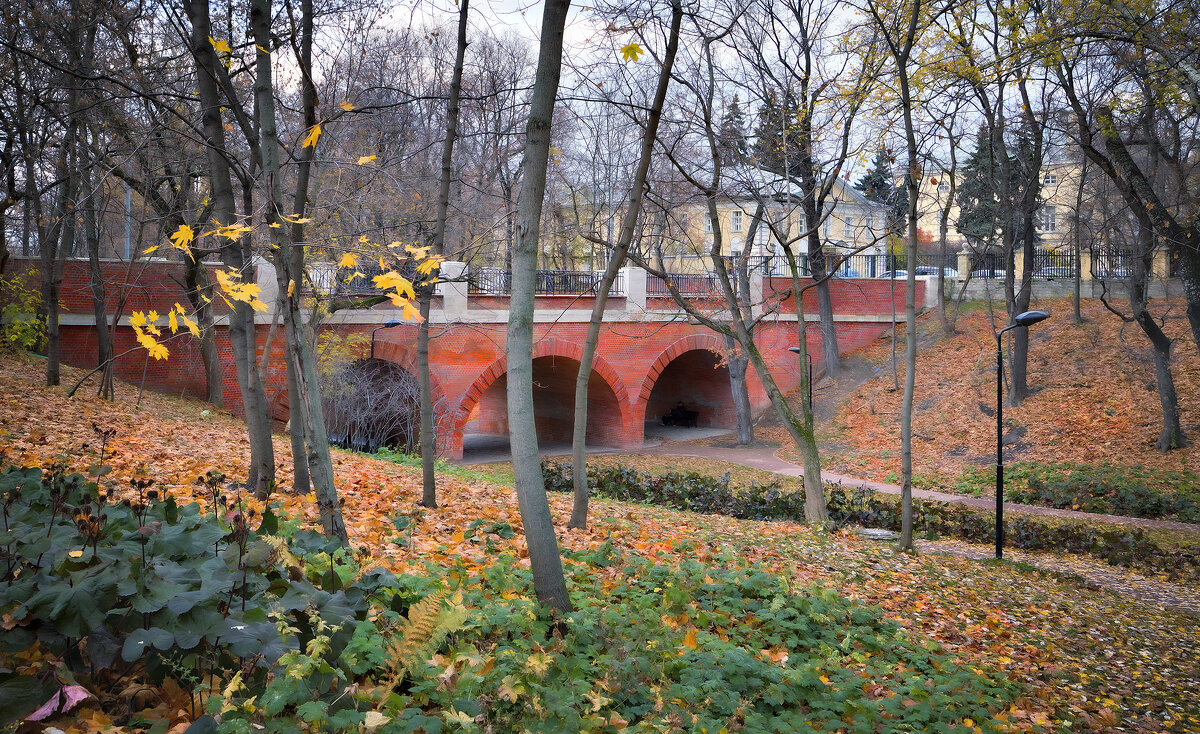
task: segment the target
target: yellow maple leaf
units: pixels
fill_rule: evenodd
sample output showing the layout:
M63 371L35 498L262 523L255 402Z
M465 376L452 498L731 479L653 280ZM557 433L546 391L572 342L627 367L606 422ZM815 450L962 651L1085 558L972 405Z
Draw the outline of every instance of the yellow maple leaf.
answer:
M310 128L302 143L302 148L315 147L322 131L319 123Z
M190 246L195 237L195 232L188 224L181 224L177 230L168 237L172 243L173 247L187 253L189 257L194 261L192 255Z
M354 105L348 101L343 101L338 105L342 110L347 112L351 111L355 109Z
M253 226L239 225L234 224L222 226L218 223L214 223L216 228L207 234L224 237L230 240L235 240L239 238L242 233L253 231Z
M357 270L347 279L347 283L352 282L356 279L365 277L364 274Z
M209 35L209 42L216 51L227 54L231 52L231 48L228 42L224 40L219 40Z
M643 53L643 50L640 44L631 42L622 47L620 51L622 58L627 62L636 62Z
M429 246L420 247L416 247L412 245L405 245L405 251L415 259L421 259L428 256Z
M289 280L287 296L290 298L294 295L295 289L295 279Z
M359 165L365 165L370 163L376 160L377 156L375 155L371 155L367 156L362 156L358 158L357 163Z
M154 252L158 249L159 245L155 245L148 248L142 251L142 254L150 254Z
M373 280L375 286L384 291L393 291L396 295L413 300L416 296L412 282L403 276L393 270L374 277Z
M176 311L173 310L168 313L168 325L170 330L173 334L178 332L178 323Z
M418 309L414 307L411 301L405 300L402 306L402 318L405 320L420 322L422 318Z
M189 332L196 338L200 338L200 333L197 322L186 315L181 315L181 318Z
M418 274L425 276L432 274L435 269L440 266L444 259L441 256L433 255L422 261L418 264L416 269Z
M339 268L355 268L357 265L358 257L355 253L347 252L342 255L339 262Z

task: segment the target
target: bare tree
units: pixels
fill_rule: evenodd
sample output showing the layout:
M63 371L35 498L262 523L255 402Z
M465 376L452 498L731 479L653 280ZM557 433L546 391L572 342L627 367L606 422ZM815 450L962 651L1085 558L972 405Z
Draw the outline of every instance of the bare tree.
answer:
M563 612L571 609L540 463L533 403L532 343L535 281L539 240L539 231L550 151L552 117L560 77L565 19L571 0L547 0L544 7L539 56L531 101L523 166L524 176L517 207L517 234L513 251L509 325L507 330L508 398L509 433L517 496L530 557L536 595L541 603Z

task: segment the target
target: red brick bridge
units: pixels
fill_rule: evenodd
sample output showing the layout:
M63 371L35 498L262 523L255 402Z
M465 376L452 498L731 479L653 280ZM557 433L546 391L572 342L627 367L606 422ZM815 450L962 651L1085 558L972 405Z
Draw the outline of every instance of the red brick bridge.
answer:
M698 413L701 426L733 427L734 417L723 337L689 319L671 299L660 281L635 268L623 270L616 293L608 302L589 390L588 443L629 449L643 444L646 421L656 421L680 400ZM462 458L464 433L506 433L506 337L508 296L463 281L439 284L430 318L430 355L440 452L451 458ZM534 357L535 413L540 441L570 441L573 424L574 386L593 301L588 295L539 295L536 300ZM903 315L903 282L869 279L837 279L831 282L839 347L844 352L866 344L890 330L893 312ZM197 343L190 336L172 340L170 359L156 363L139 350L117 360L116 376L136 384L145 377L147 388L202 397L206 383ZM129 294L123 311L154 309L164 314L176 301L184 303L180 264L154 260L150 264L104 263L111 303L117 290ZM62 290L63 361L82 368L96 365L96 348L87 262L67 262ZM795 304L789 298L755 327L756 341L780 387L786 391L798 386L800 365L788 348L798 343ZM406 324L375 332L375 355L415 373L416 325ZM338 311L323 323L342 333L369 333L386 322L400 319L400 313L388 304L367 310ZM267 392L281 421L287 417L282 327L271 341ZM224 393L228 409L240 411L240 398L227 337L220 328L217 341L226 362ZM757 304L791 287L791 279L757 275L751 278L751 296ZM276 290L272 266L259 261L255 276L264 289L262 301L273 304ZM751 401L756 413L770 406L752 368L747 372ZM123 317L115 345L118 354L136 345ZM270 312L258 315L259 350L266 346L273 318ZM821 371L819 330L808 328L809 350ZM806 320L815 321L815 292L807 292L805 302ZM450 277L469 275L460 263L447 263L443 271ZM918 281L918 307L924 306L927 289L936 296L936 287ZM36 261L16 260L13 269L36 265ZM697 302L716 313L716 300Z

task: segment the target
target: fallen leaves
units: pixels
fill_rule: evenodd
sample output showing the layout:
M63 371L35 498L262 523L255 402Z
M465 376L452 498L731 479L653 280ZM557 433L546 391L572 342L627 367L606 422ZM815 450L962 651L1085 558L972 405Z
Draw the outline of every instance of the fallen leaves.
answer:
M825 534L792 523L743 521L595 500L588 530L566 529L571 497L557 494L549 497L561 545L572 550L612 546L674 563L686 557L704 562L722 548L766 564L801 587L812 582L881 608L915 634L939 642L971 667L998 667L1027 692L991 726L1020 732L1050 726L1067 730L1200 731L1200 681L1195 662L1200 656L1200 634L1195 618L1092 589L1065 576L935 554L912 557L846 533ZM60 389L40 388L41 363L0 360L0 449L9 463L36 465L64 456L81 472L98 461L92 424L117 429L104 458L114 480L125 486L131 477L152 477L180 500L208 501L194 480L212 468L243 480L250 455L241 422L219 411L206 421L198 416L211 405L162 395L145 395L141 410L133 408L136 388L119 383L114 404L81 394L69 400ZM397 572L425 573L426 564L473 569L489 563L488 544L529 564L512 486L450 474L438 476L439 509L419 508L420 472L361 455L334 451L335 472L352 543ZM64 729L105 731L114 722L84 702ZM164 686L153 703L157 718L178 725L179 697ZM289 441L277 435L278 486L291 486ZM277 498L292 517L306 517L314 498L283 492ZM788 651L781 646L754 652L783 665ZM887 696L886 681L869 681L871 695ZM683 649L705 642L690 629ZM516 534L485 531L505 522ZM391 521L398 515L410 520L402 532ZM528 660L532 672L545 664L536 654ZM695 624L677 616L669 618L679 627ZM472 533L470 525L481 518L487 522Z

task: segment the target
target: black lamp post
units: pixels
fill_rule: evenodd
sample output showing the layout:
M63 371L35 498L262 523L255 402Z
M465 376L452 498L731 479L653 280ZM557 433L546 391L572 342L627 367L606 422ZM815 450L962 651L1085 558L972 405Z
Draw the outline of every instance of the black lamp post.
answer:
M808 378L808 392L809 404L812 404L813 389L812 380L812 358L811 354L806 354L807 358ZM787 350L796 354L800 354L801 350L799 347L789 347Z
M371 335L371 345L370 358L374 360L375 344L375 332L381 329L394 327L402 325L403 322L399 321L388 321L372 330Z
M1002 336L1006 331L1018 327L1026 327L1044 320L1050 316L1046 311L1032 310L1017 315L1011 324L996 334L997 348L997 376L996 380L997 396L996 489L996 520L995 557L1001 560L1003 552L1004 533L1003 524L1004 461L1003 456L1003 369Z

